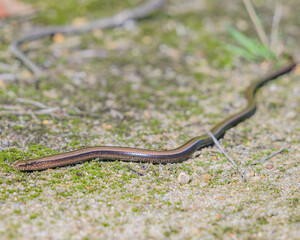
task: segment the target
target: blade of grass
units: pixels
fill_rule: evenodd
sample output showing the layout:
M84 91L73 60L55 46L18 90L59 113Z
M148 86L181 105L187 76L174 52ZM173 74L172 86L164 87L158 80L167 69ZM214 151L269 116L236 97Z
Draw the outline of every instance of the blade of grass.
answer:
M244 4L249 15L255 27L257 33L263 45L267 47L267 48L269 47L269 43L267 35L257 14L250 0L243 0Z
M283 8L281 3L280 0L277 0L274 14L272 23L271 34L271 38L270 45L272 50L276 55L277 57L280 54L278 50L279 34L279 26L282 15Z
M252 61L258 61L257 57L250 53L246 50L243 48L228 44L226 46L227 50L239 56L249 60Z
M268 48L263 45L258 43L254 40L249 38L239 31L231 27L228 27L228 31L233 38L242 46L246 49L242 53L241 49L234 49L232 48L230 49L238 53L245 57L247 54L248 56L247 58L250 58L250 55L254 56L251 59L255 58L256 60L263 59L274 60L275 56ZM249 55L245 52L249 52Z
M228 30L231 35L238 43L244 47L250 52L254 54L256 54L260 50L257 43L253 40L249 38L239 31L231 27L229 27Z

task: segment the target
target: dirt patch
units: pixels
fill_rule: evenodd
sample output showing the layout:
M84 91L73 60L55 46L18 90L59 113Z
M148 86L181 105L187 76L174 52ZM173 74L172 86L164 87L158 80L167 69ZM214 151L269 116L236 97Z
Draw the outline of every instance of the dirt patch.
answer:
M39 25L68 23L79 17L89 19L110 14L139 3L139 1L123 1L115 11L101 0L98 9L89 0L77 13L68 10L76 7L72 1L51 8L52 4L46 2L28 1L41 8L42 14L28 22L1 22L0 71L0 111L24 111L29 114L7 114L0 117L0 233L4 239L24 238L87 239L107 238L112 239L163 239L167 237L174 239L253 239L296 239L299 234L299 147L300 93L299 77L296 73L285 76L265 86L258 94L258 110L255 116L227 132L221 143L229 154L243 167L285 146L287 150L262 164L252 166L247 173L248 181L244 182L232 164L214 147L201 150L185 163L163 165L141 164L95 160L73 166L45 171L26 173L17 172L9 166L16 160L25 159L97 145L127 146L154 149L167 149L176 147L193 137L204 133L204 127L208 128L245 106L243 91L249 83L267 72L263 64L242 60L226 49L226 43L233 43L224 24L243 26L244 32L252 37L256 37L243 6L230 1L225 7L214 1L183 1L169 0L165 9L144 20L129 23L119 28L88 33L78 36L66 36L36 41L22 47L33 61L45 69L38 89L34 86L33 76L7 50L9 43L21 33ZM289 1L288 5L284 6L282 26L287 49L297 57L300 20L295 9L299 5L297 1ZM256 2L264 23L269 28L272 22L273 4ZM34 104L26 103L19 99L29 99L43 104L49 108L59 108L51 114L33 114L41 108ZM189 176L189 183L183 184L178 181L178 176L183 172ZM66 17L58 18L63 11L72 12ZM193 3L200 7L191 8Z

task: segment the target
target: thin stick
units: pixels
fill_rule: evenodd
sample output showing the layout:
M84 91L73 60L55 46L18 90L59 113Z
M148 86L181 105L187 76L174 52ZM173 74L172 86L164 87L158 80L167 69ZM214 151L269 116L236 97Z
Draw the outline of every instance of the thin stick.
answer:
M34 112L22 111L10 111L2 110L4 111L0 111L0 116L9 115L23 116L24 115L32 115L33 113Z
M0 107L1 108L5 110L21 110L24 109L20 106L16 105L5 105L1 104Z
M273 18L271 32L271 41L270 46L271 44L271 49L278 55L278 47L279 30L279 26L282 15L282 5L279 0L276 1L276 6Z
M250 0L243 0L244 4L251 19L255 27L257 33L262 43L267 47L269 47L269 43L267 35L259 19L258 15L257 15L253 6Z
M244 170L244 174L246 171L250 166L265 162L267 160L273 157L282 152L285 148L286 147L282 147L281 149L271 154L266 157L265 157L258 161L251 163L248 165L247 166Z
M264 158L263 158L260 160L253 163L251 163L245 167L245 168L242 174L243 174L243 180L246 181L247 181L246 174L247 169L251 166L254 165L265 162L267 160L282 152L285 148L284 146L283 148L282 148L276 152L275 152Z
M29 34L18 40L12 42L9 48L13 55L17 58L33 73L38 77L42 74L43 70L28 58L19 48L23 43L35 40L56 34L58 33L68 35L74 34L78 34L91 31L95 29L104 29L111 28L119 26L123 24L129 20L143 18L149 15L154 11L164 6L166 0L151 0L135 8L125 10L111 17L99 19L88 23L82 26L78 26L68 25L49 27Z
M7 115L14 115L18 116L31 115L50 115L55 112L59 111L60 109L59 107L55 107L53 108L48 108L40 110L32 111L21 110L19 111L0 111L0 116Z
M131 171L139 176L143 176L145 175L141 173L132 168L128 165L126 166L129 171Z
M39 102L33 100L21 98L17 98L16 101L20 103L29 104L30 104L37 107L44 109L48 107L47 106Z
M223 149L221 145L215 137L209 130L205 129L206 133L211 137L215 144L219 149L225 156L234 166L238 168L238 166L235 162Z
M13 74L9 73L0 73L0 81L9 82L17 82L17 76ZM6 68L7 70L7 65Z
M58 107L52 107L54 108L49 108L40 110L34 111L34 114L38 115L42 115L44 114L49 115L53 113L53 112L57 112L61 109Z

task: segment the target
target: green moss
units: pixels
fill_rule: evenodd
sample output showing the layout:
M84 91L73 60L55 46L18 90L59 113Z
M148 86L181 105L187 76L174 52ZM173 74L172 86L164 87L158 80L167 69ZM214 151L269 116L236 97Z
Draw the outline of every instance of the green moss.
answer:
M224 233L231 232L232 230L233 229L229 226L225 225L226 226L222 226L221 229Z
M14 130L21 130L25 128L25 126L14 126L14 128L13 126Z
M278 167L278 169L280 172L284 172L285 170L283 166L279 166L281 167Z
M177 13L170 16L168 7L166 12L155 13L152 17L136 22L137 26L132 32L123 28L104 30L101 37L89 32L74 38L80 43L75 48L62 45L63 56L55 58L53 64L41 79L39 89L23 80L21 72L19 84L6 84L4 89L0 88L0 100L1 110L5 110L4 105L16 105L16 98L26 98L38 101L52 107L58 106L62 111L51 115L27 116L2 116L0 121L1 139L8 140L10 149L5 149L0 152L0 172L5 176L0 178L0 207L6 207L6 202L18 205L37 202L43 206L43 211L51 210L55 216L46 216L50 219L61 219L68 214L67 204L80 202L78 206L71 204L78 218L86 218L93 207L82 200L87 199L94 199L110 209L98 219L91 219L91 224L110 230L122 231L115 226L125 225L124 219L157 211L163 211L172 218L177 211L179 216L187 216L198 209L208 228L199 230L199 238L208 233L213 238L223 239L233 234L238 238L244 238L239 234L255 234L271 224L266 217L255 219L250 209L256 209L257 205L265 206L264 195L271 203L272 197L278 198L282 192L279 188L272 186L273 175L261 165L251 166L263 177L259 182L251 181L243 183L234 167L228 169L228 160L221 154L202 149L200 153L206 157L203 161L192 160L183 163L160 165L105 161L97 159L73 166L38 172L24 173L16 171L9 165L15 161L49 155L56 152L36 143L47 144L62 152L90 145L94 139L107 138L116 146L118 141L124 145L142 145L150 149L164 147L165 143L179 140L178 144L187 141L198 127L184 124L192 118L198 117L201 125L203 115L207 124L212 125L224 118L221 109L219 114L206 114L206 107L201 100L220 95L225 78L228 74L224 68L231 68L237 61L224 47L224 37L207 31L205 26L208 16L203 10L196 13ZM90 20L107 15L137 4L142 1L108 2L87 0L79 5L77 0L63 3L26 0L41 8L41 12L34 21L42 26L70 23L75 18L83 16ZM43 48L31 49L31 45L23 46L33 61L42 65L48 60L56 46L52 45L53 39L38 40ZM229 194L228 198L244 192L237 204L227 199L220 204L187 206L187 201L196 202L200 193L207 201L212 193ZM287 216L281 223L287 226L300 222L296 216L288 213L298 205L296 193L289 192L289 197L277 204L285 207ZM41 229L45 228L40 212L34 210L29 213L23 209L10 212L13 219L26 215L25 221ZM84 60L81 64L73 63L73 54L86 49L107 50L107 57L100 59L96 58ZM251 226L245 230L225 223L237 217L242 215ZM240 127L243 136L238 136L239 144L249 144L253 139L248 127ZM190 184L183 185L177 184L176 177L183 171L194 177ZM183 229L165 225L163 229L165 236L173 238ZM250 154L251 161L247 162L245 166L268 155L277 149ZM290 169L290 164L279 165L275 181L281 182L286 175L281 173ZM1 233L12 238L22 238L18 232L19 226L13 224L8 231ZM147 238L153 238L149 229L156 221L148 217L145 221ZM85 72L87 76L82 79L80 84L74 80L74 72ZM276 113L282 106L275 101L265 105ZM162 139L154 144L144 136L161 135ZM118 111L125 117L118 118L111 115L111 109ZM19 104L22 108L33 110L37 108L29 104ZM52 205L56 200L63 204L57 211ZM105 47L115 42L118 48L110 50ZM232 148L232 141L222 141L225 147ZM127 165L145 175L140 176L127 168ZM222 218L216 220L213 214L221 212ZM210 175L210 179L203 182L203 177L206 173ZM221 71L217 74L210 72L210 67ZM150 112L151 117L144 117L145 109ZM103 129L101 124L110 124L111 128ZM73 41L72 37L66 37L65 43ZM181 27L187 31L185 35L180 33ZM158 118L151 111L162 113ZM116 200L122 208L115 209ZM86 239L93 238L92 234L86 235ZM175 133L170 138L165 133ZM300 141L292 138L292 144ZM145 41L145 36L150 38L150 42ZM210 73L201 73L204 68ZM53 97L48 91L56 92ZM0 222L5 217L0 214ZM12 61L3 58L3 62ZM47 191L53 191L50 197ZM138 77L137 81L130 76ZM227 200L233 204L226 204Z
M150 122L150 126L152 131L153 131L154 134L157 134L161 133L161 128L160 130L161 123L160 121L156 119L152 119Z
M258 223L261 225L266 225L268 222L266 218L265 217L261 217L257 219Z

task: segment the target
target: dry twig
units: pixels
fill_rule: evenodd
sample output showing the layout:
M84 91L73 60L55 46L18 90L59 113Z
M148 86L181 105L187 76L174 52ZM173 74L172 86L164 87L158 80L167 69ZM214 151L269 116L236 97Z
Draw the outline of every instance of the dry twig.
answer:
M5 111L7 110L1 111L0 112L0 116L7 115L14 115L18 116L31 115L50 115L54 113L55 112L57 112L61 109L58 107L53 107L55 108L50 108L39 110L34 111L30 110L11 111Z
M9 82L17 82L18 79L16 75L9 73L0 73L0 81Z
M69 25L48 27L38 31L31 33L24 37L11 43L9 48L13 55L17 58L32 72L37 76L40 76L42 73L42 69L29 59L19 48L23 43L28 42L49 36L59 33L61 34L68 35L78 34L91 31L95 29L104 29L116 27L121 25L125 23L126 21L136 19L143 18L147 16L156 10L163 7L165 3L165 0L151 0L135 8L125 10L111 17L96 20L82 26L77 26Z
M235 162L225 151L222 147L220 143L219 142L209 130L205 129L206 133L210 136L215 144L224 155L237 169L241 174L244 181L247 181L246 174L247 169L251 166L254 165L265 162L267 160L273 157L282 152L285 148L286 147L284 147L277 151L260 160L253 163L251 163L245 167L244 171L240 171L239 167L238 166Z
M138 175L139 176L143 176L145 175L141 173L132 168L128 165L125 167L130 171Z
M210 136L215 144L219 149L225 156L234 166L238 168L238 166L235 162L225 151L222 147L221 145L211 132L209 130L205 129L206 133Z
M246 172L247 170L250 166L265 162L267 160L273 157L282 152L285 148L286 147L282 147L281 149L271 154L266 157L263 158L258 161L251 163L245 167L244 172L243 170L244 180L246 180Z
M255 27L257 33L262 43L267 47L269 47L269 43L267 35L263 27L255 10L251 2L251 0L243 0L244 4L251 19Z
M272 50L278 55L279 55L278 50L278 45L279 29L279 25L282 15L282 6L279 0L276 1L276 6L273 18L271 32L271 36L270 45Z
M19 116L26 115L44 115L42 114L48 115L52 114L52 113L60 111L60 108L58 107L49 107L39 102L33 100L21 98L17 98L16 101L23 104L29 104L39 108L41 109L35 110L30 110L32 109L27 110L20 106L1 105L2 109L3 108L7 110L0 111L0 116L3 115L15 115Z
M21 98L17 98L16 101L20 103L29 104L30 104L39 108L47 108L47 106L39 102L33 100Z

